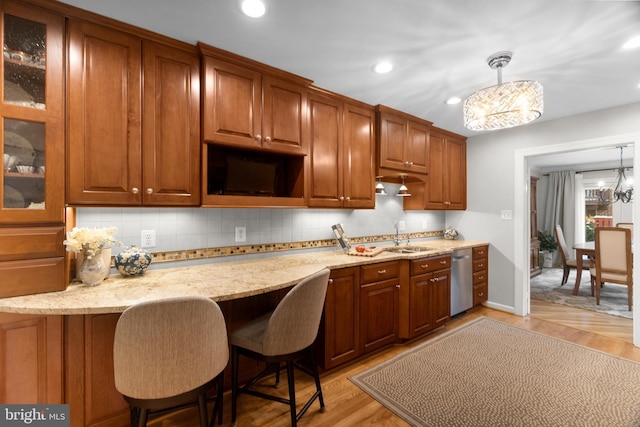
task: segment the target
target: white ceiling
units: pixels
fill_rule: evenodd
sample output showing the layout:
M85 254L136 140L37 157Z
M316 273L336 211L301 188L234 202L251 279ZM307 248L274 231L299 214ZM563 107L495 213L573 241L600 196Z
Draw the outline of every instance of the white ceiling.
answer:
M64 2L191 43L201 41L313 80L315 85L374 105L380 103L431 121L437 126L468 136L478 134L463 127L462 104L450 106L444 102L453 95L463 99L474 91L496 84L497 74L486 65L486 57L498 51L513 51L513 60L503 71L503 81L526 79L540 81L544 88L545 107L541 120L550 120L640 101L640 49L624 50L620 47L632 37L640 35L640 1L531 0L527 1L506 0L267 0L267 15L259 20L242 16L236 0L64 0ZM390 74L376 75L370 69L380 60L391 60L396 66ZM620 153L613 150L612 158L617 159Z

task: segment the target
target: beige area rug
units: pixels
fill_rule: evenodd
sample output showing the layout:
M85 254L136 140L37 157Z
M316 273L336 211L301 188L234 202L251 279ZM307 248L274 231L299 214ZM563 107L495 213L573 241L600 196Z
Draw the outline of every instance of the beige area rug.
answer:
M520 426L579 427L640 427L640 364L579 345L523 329L498 321L481 317L351 377L350 380L390 410L413 426L446 427L516 427Z
M571 271L567 282L564 286L560 286L563 272L562 268L545 268L541 274L530 279L530 295L532 299L540 300L623 317L632 318L632 312L628 310L627 287L623 285L611 284L606 283L601 289L600 306L595 303L595 296L591 296L590 287L590 275L588 271L583 271L578 296L572 294L575 281L575 270Z

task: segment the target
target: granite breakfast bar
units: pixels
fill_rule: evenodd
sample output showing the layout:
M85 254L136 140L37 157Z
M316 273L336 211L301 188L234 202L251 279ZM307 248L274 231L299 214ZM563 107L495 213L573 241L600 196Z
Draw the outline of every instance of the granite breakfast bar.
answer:
M120 313L130 306L139 302L176 296L197 295L208 297L218 302L223 312L229 331L274 308L290 288L302 279L324 268L330 268L335 282L327 293L327 309L345 318L332 320L339 333L347 335L347 339L332 337L332 331L320 329L318 340L319 364L327 369L344 362L339 358L322 358L326 348L337 350L336 342L351 342L355 349L349 360L363 356L368 350L362 350L357 335L366 336L360 328L371 323L367 318L350 325L346 319L360 319L365 302L359 300L371 296L363 289L370 285L360 283L360 272L368 271L393 273L395 278L379 283L392 283L392 294L407 296L413 283L409 280L410 266L426 259L447 259L453 249L487 247L487 242L452 240L427 240L411 244L417 246L426 246L431 250L414 253L395 253L384 251L374 256L350 256L339 250L317 251L301 254L277 256L245 260L241 259L180 267L150 269L144 275L126 278L114 273L96 287L72 283L63 291L0 299L0 320L3 325L0 338L6 364L4 372L5 402L19 402L68 403L70 408L70 426L124 427L129 424L129 407L115 388L113 372L113 336ZM394 308L380 301L373 306L374 315L385 324L394 323L404 308ZM258 367L250 367L240 374L242 381L254 375Z
M324 268L335 269L401 259L413 259L450 253L454 250L488 244L486 242L455 240L430 240L414 243L408 246L427 246L433 250L411 254L399 254L384 251L374 257L350 256L339 250L314 252L307 254L290 255L248 260L236 260L195 266L148 270L143 276L123 277L114 273L100 285L93 287L72 283L63 291L0 299L0 313L17 313L59 315L118 313L138 302L175 296L196 295L208 297L218 302L243 298L279 290L291 287L302 279Z

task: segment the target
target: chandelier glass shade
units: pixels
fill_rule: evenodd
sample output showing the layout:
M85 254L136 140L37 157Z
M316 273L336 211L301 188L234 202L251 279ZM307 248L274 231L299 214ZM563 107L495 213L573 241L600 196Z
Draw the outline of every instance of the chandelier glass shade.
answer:
M478 91L472 94L465 100L463 110L465 127L474 131L503 129L522 125L528 123L540 117L543 112L543 86L538 82L529 80L511 81L503 84L501 72L511 59L511 52L498 52L487 59L490 68L498 70L498 84Z
M609 205L619 201L623 203L628 203L632 201L633 193L633 188L630 180L626 177L625 170L623 166L623 147L618 147L620 150L620 166L617 170L617 176L615 182L615 187L613 184L607 188L599 188L598 193L599 201L604 204Z

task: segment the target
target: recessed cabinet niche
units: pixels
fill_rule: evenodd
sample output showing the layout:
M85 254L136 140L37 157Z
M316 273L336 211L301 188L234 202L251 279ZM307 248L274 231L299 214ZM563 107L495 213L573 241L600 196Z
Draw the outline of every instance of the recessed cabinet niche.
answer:
M203 137L205 141L240 148L269 151L297 155L306 155L307 88L311 81L210 46L200 43L199 46L203 55L204 85L203 94Z
M69 20L69 81L74 83L69 86L69 120L67 166L67 203L75 205L200 205L200 144L199 121L200 110L199 59L196 47L166 45L142 39L138 36L88 22Z

